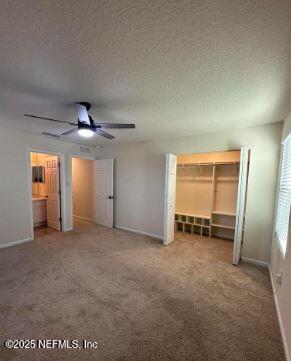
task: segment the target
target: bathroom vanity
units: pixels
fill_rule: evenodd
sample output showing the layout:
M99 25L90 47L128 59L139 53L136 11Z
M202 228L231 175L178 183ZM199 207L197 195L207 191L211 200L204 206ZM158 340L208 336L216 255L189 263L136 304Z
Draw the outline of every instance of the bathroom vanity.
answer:
M33 196L33 221L34 227L46 225L47 221L47 198L44 196Z

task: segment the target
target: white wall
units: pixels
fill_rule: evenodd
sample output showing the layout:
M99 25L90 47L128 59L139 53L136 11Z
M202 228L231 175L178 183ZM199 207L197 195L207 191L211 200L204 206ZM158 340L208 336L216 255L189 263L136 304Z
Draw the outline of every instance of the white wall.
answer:
M8 130L0 129L0 167L1 171L0 176L0 246L10 243L26 239L30 237L29 207L28 184L28 174L27 159L28 155L27 151L28 147L54 152L65 153L65 180L67 185L65 194L63 194L66 204L66 210L63 221L65 230L72 228L72 223L71 214L72 210L71 197L71 154L80 154L80 146L69 143L51 139L43 136L38 136L20 133ZM94 150L91 151L93 156Z
M275 290L275 294L277 299L279 312L281 319L281 328L285 345L286 352L289 357L288 361L291 360L291 221L290 219L289 228L289 234L286 254L284 259L281 253L277 242L275 238L273 238L271 254L271 273ZM284 124L283 132L282 141L291 133L291 113L290 113ZM276 283L275 275L282 273L282 282L281 286Z
M274 211L277 172L280 149L280 142L282 131L282 123L232 130L223 132L184 137L178 139L147 142L107 147L98 153L98 157L102 158L112 157L116 158L115 181L115 225L138 230L162 237L163 233L164 182L165 156L167 152L177 154L201 152L206 152L237 149L245 144L251 147L251 157L244 243L243 256L263 261L269 261Z

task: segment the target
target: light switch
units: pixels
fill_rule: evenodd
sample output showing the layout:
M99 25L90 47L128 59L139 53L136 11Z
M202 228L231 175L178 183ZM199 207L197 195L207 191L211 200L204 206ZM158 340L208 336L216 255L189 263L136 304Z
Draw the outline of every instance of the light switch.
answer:
M282 272L279 273L275 275L276 284L280 286L282 282Z

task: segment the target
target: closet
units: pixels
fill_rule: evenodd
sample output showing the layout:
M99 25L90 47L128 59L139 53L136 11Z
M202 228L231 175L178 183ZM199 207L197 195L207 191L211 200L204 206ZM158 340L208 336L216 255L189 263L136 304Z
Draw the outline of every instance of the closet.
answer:
M187 155L180 155L177 159L176 187L175 230L179 231L192 233L210 237L217 237L234 240L236 217L237 195L238 187L240 159L240 151L230 151L228 152L221 152Z

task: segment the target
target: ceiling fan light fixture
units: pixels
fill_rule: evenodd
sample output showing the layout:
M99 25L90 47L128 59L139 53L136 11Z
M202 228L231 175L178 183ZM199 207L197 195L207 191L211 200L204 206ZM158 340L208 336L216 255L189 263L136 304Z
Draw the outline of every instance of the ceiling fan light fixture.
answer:
M80 134L83 138L84 137L88 138L93 136L94 134L94 132L90 129L86 129L82 128L78 130L79 136Z

